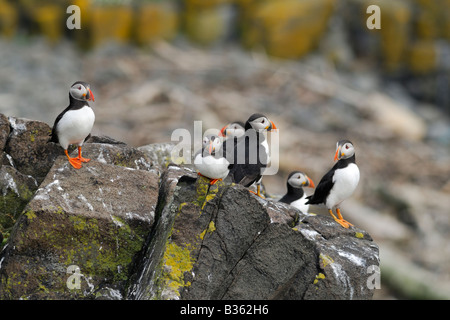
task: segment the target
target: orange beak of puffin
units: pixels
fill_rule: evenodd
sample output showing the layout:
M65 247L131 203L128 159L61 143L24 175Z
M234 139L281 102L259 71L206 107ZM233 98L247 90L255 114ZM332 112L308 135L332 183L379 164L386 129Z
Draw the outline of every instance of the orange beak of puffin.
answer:
M228 126L229 125L225 125L220 131L219 136L224 137L226 136L225 132Z
M308 182L308 187L313 188L315 188L315 186L312 180L313 179L311 179L308 177L307 176Z
M88 89L88 93L89 91L87 99L89 101L91 101L95 102L95 99L93 94L91 90L90 89L89 87Z
M341 151L341 146L339 146L336 151L334 158L334 162L335 161L339 160L340 156L339 158L340 149Z
M270 124L267 128L266 126L267 131L276 130L277 130L277 128L273 122L269 120L271 124L271 126Z
M209 150L209 154L212 154L213 148L213 143L214 142L210 141L209 148L208 152Z

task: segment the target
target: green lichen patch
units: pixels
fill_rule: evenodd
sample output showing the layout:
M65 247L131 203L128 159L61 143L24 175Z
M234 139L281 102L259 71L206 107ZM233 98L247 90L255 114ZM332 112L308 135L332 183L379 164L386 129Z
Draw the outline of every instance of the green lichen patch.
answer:
M363 239L364 238L364 234L360 232L356 232L355 235L356 238Z
M31 210L25 211L19 222L17 233L14 238L15 256L5 267L8 277L0 279L0 287L3 287L0 297L24 298L29 297L38 298L65 297L89 298L102 283L113 285L125 284L130 275L130 271L134 257L142 248L145 236L136 229L131 227L126 220L115 217L115 222L111 218L91 217L71 214L64 212L59 208L51 212L47 211L39 212ZM77 266L83 276L81 282L81 290L69 290L66 281L69 276L66 271L71 264Z
M319 273L318 276L317 274L313 283L316 284L320 281L318 280L325 279L325 275L323 273Z
M162 281L164 282L164 286L166 290L170 291L169 295L174 295L178 297L180 296L180 292L179 292L182 287L190 286L190 282L184 280L184 276L185 272L191 271L195 263L195 259L191 255L192 248L189 248L189 246L185 246L181 247L174 243L168 243L164 254L163 261L164 268L162 274ZM168 295L168 291L164 294Z
M200 238L202 241L207 233L211 233L215 231L216 229L214 221L211 221L209 225L208 224L208 228L203 231L200 235Z

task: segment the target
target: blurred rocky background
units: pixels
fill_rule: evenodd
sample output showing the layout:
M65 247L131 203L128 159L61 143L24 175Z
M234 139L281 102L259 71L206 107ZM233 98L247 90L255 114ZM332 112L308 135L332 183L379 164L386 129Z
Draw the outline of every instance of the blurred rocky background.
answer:
M352 139L357 149L357 162L361 171L361 180L356 194L342 205L343 215L351 222L370 233L380 248L382 284L374 299L450 299L450 92L450 2L445 0L428 1L424 0L183 0L174 1L100 0L46 1L24 0L14 1L0 0L0 114L43 121L51 125L59 112L68 105L68 87L77 80L89 81L96 100L92 105L97 116L93 134L110 136L136 147L156 142L169 142L174 129L185 128L193 132L194 121L202 121L203 129L218 128L234 120L245 120L254 112L265 113L280 128L280 169L277 175L265 177L263 181L268 193L275 197L285 193L285 179L291 170L304 170L316 183L332 165L336 140L344 138ZM80 7L81 29L68 30L65 22L72 15L65 10L71 3ZM378 5L381 13L380 29L368 29L366 24L372 13L365 12L370 5ZM324 213L323 209L311 206L311 212ZM17 218L6 211L4 217ZM4 196L9 186L2 186Z

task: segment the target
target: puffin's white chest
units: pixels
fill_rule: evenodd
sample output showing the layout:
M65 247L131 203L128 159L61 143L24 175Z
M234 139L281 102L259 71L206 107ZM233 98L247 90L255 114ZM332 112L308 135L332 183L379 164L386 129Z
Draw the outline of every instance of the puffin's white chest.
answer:
M267 140L268 139L264 139L261 144L263 146L263 150L262 148L261 152L264 152L267 156L265 163L263 161L263 164L269 165L270 163L271 158L270 157L270 151L269 146Z
M290 205L298 209L304 213L308 213L309 208L309 204L305 204L307 200L306 197L306 192L301 198L290 203Z
M334 184L327 199L326 204L327 207L330 208L337 206L343 201L352 195L356 188L359 182L360 177L360 173L359 169L356 164L352 163L346 167L342 169L337 169L334 174L333 179Z
M223 179L227 176L229 171L228 167L230 163L223 157L217 159L214 157L209 155L203 158L201 153L198 153L194 160L194 166L202 175L207 177L211 179Z
M88 106L84 106L83 108L75 110L70 110L65 113L59 122L57 126L57 132L60 143L63 147L68 144L79 144L83 142L85 138L89 135L92 129L93 125L95 121L95 115L92 109Z

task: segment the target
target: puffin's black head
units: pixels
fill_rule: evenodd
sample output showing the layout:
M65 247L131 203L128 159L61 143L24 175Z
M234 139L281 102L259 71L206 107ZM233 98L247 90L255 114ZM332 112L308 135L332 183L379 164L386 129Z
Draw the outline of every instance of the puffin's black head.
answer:
M341 140L337 142L336 147L336 152L334 158L334 160L347 159L355 155L355 149L351 141L347 140Z
M239 138L245 134L244 123L240 121L236 121L228 124L223 127L220 132L219 136L226 137L226 138L235 137Z
M77 100L86 101L95 101L94 96L91 90L90 91L90 86L88 83L81 81L76 81L71 87L69 91L70 96L75 99Z
M273 130L277 128L273 122L268 119L265 115L257 113L251 115L247 121L245 125L245 130L253 129L258 131L259 130L265 130L269 131Z
M292 171L288 177L287 182L289 185L295 188L307 187L314 188L315 186L312 180L304 173L300 171Z

